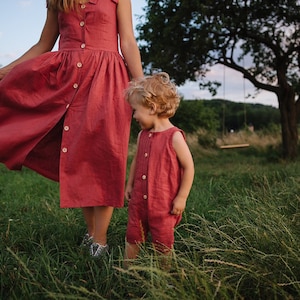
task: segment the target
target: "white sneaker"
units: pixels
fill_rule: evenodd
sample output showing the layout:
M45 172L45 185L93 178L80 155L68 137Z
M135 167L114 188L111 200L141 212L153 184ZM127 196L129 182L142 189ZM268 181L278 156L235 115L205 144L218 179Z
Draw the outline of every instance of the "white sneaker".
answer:
M90 247L93 242L93 236L90 236L87 232L84 236L80 246L83 248Z
M106 245L102 245L98 243L92 243L90 246L90 255L94 258L98 258L106 253L108 254L108 251L109 247L106 243Z

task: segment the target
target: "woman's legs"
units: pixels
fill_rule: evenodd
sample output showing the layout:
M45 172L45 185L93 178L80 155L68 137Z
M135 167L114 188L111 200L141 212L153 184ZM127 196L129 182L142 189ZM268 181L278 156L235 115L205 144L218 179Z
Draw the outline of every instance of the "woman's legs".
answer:
M98 243L102 245L106 245L107 241L107 232L113 212L113 207L107 206L103 206L99 207L86 207L82 208L83 215L86 223L87 229L89 236L92 236L93 238L94 243Z
M107 243L107 231L110 223L114 208L109 206L103 207L105 206L101 207L94 207L94 225L95 223L94 231L94 243L98 243L102 245L106 245Z
M95 207L83 207L82 210L85 221L87 228L88 233L90 237L94 236L95 225L94 208Z

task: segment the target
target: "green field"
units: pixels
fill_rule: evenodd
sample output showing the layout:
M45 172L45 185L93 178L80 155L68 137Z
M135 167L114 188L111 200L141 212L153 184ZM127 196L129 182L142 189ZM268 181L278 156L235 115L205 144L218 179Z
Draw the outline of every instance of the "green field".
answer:
M173 263L170 272L161 270L158 266L158 261L149 244L142 250L141 256L129 270L122 270L122 257L127 218L127 207L115 210L108 235L111 251L110 255L98 260L91 259L88 254L78 247L85 230L80 209L59 209L59 185L25 169L21 172L8 171L2 164L0 168L0 224L1 228L0 299L173 299L300 299L300 162L287 163L274 159L264 152L250 147L243 149L217 150L203 151L194 146L192 150L195 162L196 170L195 180L181 224L175 229L176 240Z

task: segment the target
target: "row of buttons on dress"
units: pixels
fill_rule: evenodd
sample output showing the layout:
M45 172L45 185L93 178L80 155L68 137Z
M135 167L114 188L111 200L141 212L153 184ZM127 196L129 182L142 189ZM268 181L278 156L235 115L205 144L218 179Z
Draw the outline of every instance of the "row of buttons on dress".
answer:
M82 68L83 65L82 62L77 62L77 66L78 68ZM78 24L82 27L86 26L85 25L85 22L83 20ZM74 83L73 86L74 89L77 89L78 87L78 83ZM84 49L86 45L84 44L86 43L83 43L80 45L81 49ZM85 7L85 4L81 4L81 9L85 9L86 5Z
M77 65L78 68L82 68L83 64L80 62L78 62ZM74 89L77 89L79 85L77 84L79 83L74 83L73 86Z
M148 177L144 174L143 176L142 174L142 180L146 180L147 178ZM148 197L145 193L143 196L144 201L145 200L149 199L148 198ZM148 158L148 154L146 151L144 154L145 159L146 158ZM151 138L152 137L152 133L149 133L148 137Z
M82 27L86 26L85 25L85 21L83 20L81 21L80 21L79 25ZM80 47L82 48L80 49L84 49L86 46L85 42L84 44L83 42ZM86 7L86 5L85 4L81 4L81 9L85 9Z
M70 127L69 129L69 126L65 125L64 127L64 131L69 131ZM65 147L63 147L62 150L63 153L65 153L69 150Z
M83 65L82 62L77 62L76 66L79 68L82 68ZM67 147L63 147L62 150L63 153L67 153L68 152L68 148ZM85 22L84 21L80 21L80 24L79 22L80 27L84 27L85 26ZM74 83L73 86L74 89L76 89L80 86L79 85L78 83ZM70 127L67 125L64 126L64 131L69 131ZM81 49L84 49L86 45L84 44L86 43L83 43L80 45ZM85 4L81 4L81 9L85 9L86 5ZM68 109L70 105L68 104L66 107L66 109Z
M146 175L142 175L142 179L145 180L147 179L147 176ZM145 159L146 158L148 157L148 153L146 151L144 154ZM147 198L148 198L146 194L144 196L143 194L143 199L147 200Z

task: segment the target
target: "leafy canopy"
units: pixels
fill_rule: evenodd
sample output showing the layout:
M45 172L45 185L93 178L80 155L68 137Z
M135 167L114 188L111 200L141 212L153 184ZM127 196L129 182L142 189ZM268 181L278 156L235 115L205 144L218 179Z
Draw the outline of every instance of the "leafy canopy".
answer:
M212 93L218 85L214 83L205 82L205 73L213 65L219 63L239 71L259 89L267 90L279 94L279 84L287 84L293 87L298 97L300 93L299 75L300 53L300 27L299 0L237 0L233 1L221 0L214 1L210 0L148 0L145 9L145 18L143 24L138 25L139 39L145 69L149 71L158 67L169 73L176 81L178 85L182 84L187 80L195 81L202 78L200 86L210 88Z

